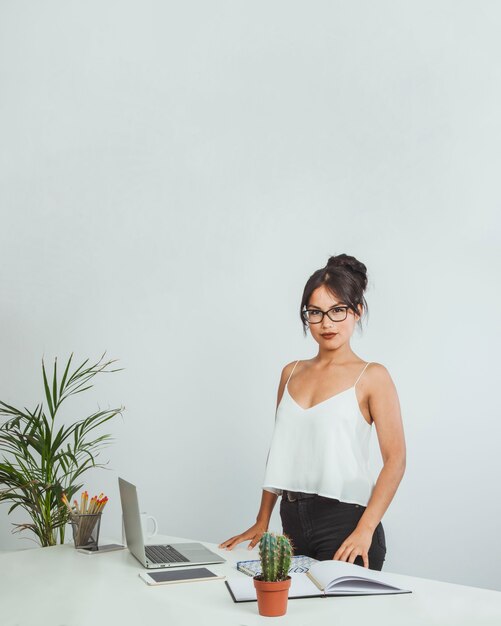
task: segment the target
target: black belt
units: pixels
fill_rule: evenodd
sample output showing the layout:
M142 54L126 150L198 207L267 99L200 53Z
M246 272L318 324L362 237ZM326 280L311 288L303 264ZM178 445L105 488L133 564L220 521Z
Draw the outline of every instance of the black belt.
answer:
M303 492L295 492L291 491L283 490L282 497L290 502L291 502L295 501L299 499L310 498L317 497L318 494L307 493Z

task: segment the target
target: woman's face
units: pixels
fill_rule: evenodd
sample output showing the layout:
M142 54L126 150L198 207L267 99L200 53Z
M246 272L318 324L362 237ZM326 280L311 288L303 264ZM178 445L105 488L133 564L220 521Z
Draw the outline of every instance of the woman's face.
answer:
M328 315L324 315L321 323L310 323L308 324L312 337L319 343L320 347L328 350L337 348L348 341L351 337L354 331L356 323L360 319L360 315L355 315L352 310L348 309L346 319L343 321L337 322L330 319ZM338 306L346 306L346 303L340 300L337 296L333 296L327 288L322 285L313 291L306 308L310 310L328 311L332 309L344 315L344 310L337 309ZM358 309L361 310L361 304Z

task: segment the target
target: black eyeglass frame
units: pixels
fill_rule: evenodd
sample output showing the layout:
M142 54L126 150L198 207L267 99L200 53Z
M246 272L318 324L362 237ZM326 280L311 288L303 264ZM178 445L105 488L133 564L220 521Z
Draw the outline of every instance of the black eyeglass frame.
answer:
M309 324L317 324L322 322L324 318L325 314L327 314L330 320L336 322L341 322L346 320L348 313L349 306L344 306L336 305L327 311L323 311L317 308L311 309L305 309L300 313L304 321ZM341 320L334 320L328 313L334 309L345 309L345 317ZM322 318L317 322L313 322L308 319L307 314L308 311L317 311L322 313Z

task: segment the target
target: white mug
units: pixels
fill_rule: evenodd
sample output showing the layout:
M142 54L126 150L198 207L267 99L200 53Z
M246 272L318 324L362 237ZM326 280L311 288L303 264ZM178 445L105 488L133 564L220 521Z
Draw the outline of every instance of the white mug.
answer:
M141 512L140 516L141 520L141 525L144 538L149 538L157 534L158 530L158 524L156 518L150 515L145 512ZM150 526L150 528L147 527Z

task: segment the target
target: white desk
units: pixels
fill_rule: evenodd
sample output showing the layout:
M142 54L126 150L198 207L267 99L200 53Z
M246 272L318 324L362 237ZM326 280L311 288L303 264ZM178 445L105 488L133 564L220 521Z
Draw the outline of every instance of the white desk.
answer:
M395 574L402 586L414 592L410 594L379 596L339 597L288 600L288 613L284 617L268 618L259 616L256 602L234 604L223 580L148 587L137 575L143 568L127 550L88 556L77 552L71 544L48 548L24 550L0 554L0 622L2 626L205 626L250 626L254 624L279 623L294 625L407 626L501 626L501 592ZM257 547L249 551L246 543L231 551L218 549L216 544L201 542L227 559L225 564L207 566L214 571L229 576L246 576L235 569L235 562L258 557ZM188 538L157 536L155 542L196 541Z

